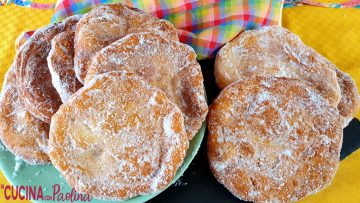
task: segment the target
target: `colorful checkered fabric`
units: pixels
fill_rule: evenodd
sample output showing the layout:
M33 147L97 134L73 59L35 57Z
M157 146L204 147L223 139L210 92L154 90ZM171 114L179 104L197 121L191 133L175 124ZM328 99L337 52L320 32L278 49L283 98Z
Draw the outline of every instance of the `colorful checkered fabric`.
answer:
M267 25L280 24L281 18L282 0L194 0L159 0L155 1L143 0L61 0L56 3L55 12L51 22L57 22L70 15L86 13L96 5L120 2L143 10L156 16L167 20L173 23L177 29L180 41L193 47L197 54L199 59L214 57L218 49L225 43L231 40L240 32L246 29L251 29Z

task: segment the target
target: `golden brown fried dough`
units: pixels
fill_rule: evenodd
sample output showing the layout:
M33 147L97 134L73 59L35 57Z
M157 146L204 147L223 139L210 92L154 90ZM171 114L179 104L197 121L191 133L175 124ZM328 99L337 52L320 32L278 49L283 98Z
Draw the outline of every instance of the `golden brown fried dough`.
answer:
M164 20L159 19L138 9L129 7L120 3L115 4L111 4L98 6L92 9L89 13L85 14L81 21L78 24L75 36L75 70L78 80L83 83L87 72L88 67L90 64L93 56L104 47L129 34L143 32L153 32L158 33L167 38L175 40L178 40L176 30L172 24Z
M360 99L359 92L354 80L347 74L338 69L335 69L337 74L338 80L340 86L341 92L341 99L338 106L339 113L342 119L343 123L343 128L345 128L350 122L354 117L358 111L360 107Z
M217 179L222 184L237 197L243 200L258 202L287 202L299 200L308 195L312 194L329 185L338 167L342 140L342 127L337 108L331 107L326 99L321 96L316 89L299 80L286 78L270 78L256 77L251 79L238 81L225 88L210 107L208 123L209 134L208 139L208 156L212 172Z
M38 29L22 46L16 57L17 83L20 97L23 102L24 106L31 114L45 122L50 123L51 117L57 110L62 103L60 98L51 81L51 77L47 62L47 57L51 47L50 44L52 39L57 35L77 23L79 19L78 15L67 18L60 23L54 24Z
M189 139L193 138L200 128L206 116L208 109L205 97L205 92L203 82L203 78L200 66L196 60L196 55L192 48L177 41L165 39L161 35L153 33L140 33L129 35L104 48L94 57L93 62L90 66L85 81L88 81L97 74L117 70L125 70L136 73L141 76L152 85L157 87L164 91L169 99L178 105L184 116L186 129Z
M50 163L50 159L46 153L48 141L49 125L34 117L23 107L18 94L16 83L16 75L15 68L11 67L6 74L1 93L0 100L0 137L5 146L16 156L21 158L29 164L45 164Z
M215 75L217 84L220 88L224 88L228 85L240 79L247 79L255 76L272 77L286 77L304 80L309 82L318 89L323 97L329 100L330 104L335 107L339 104L341 94L335 70L336 66L313 49L305 45L300 38L286 29L279 26L268 26L255 30L250 30L242 32L234 39L221 48L216 58L215 65Z
M61 173L70 185L80 192L88 193L94 197L102 199L126 199L137 196L157 192L165 188L173 178L177 170L182 163L188 148L188 143L182 114L178 107L170 101L162 91L148 84L140 77L133 73L119 72L109 72L96 77L71 97L67 102L62 105L57 113L52 117L49 146L50 150L50 157L54 165Z
M83 86L76 77L74 67L74 40L75 30L76 26L75 25L70 29L66 30L53 38L51 44L51 49L47 58L49 70L50 70L53 85L56 90L61 98L62 102L64 102L69 99L70 96Z

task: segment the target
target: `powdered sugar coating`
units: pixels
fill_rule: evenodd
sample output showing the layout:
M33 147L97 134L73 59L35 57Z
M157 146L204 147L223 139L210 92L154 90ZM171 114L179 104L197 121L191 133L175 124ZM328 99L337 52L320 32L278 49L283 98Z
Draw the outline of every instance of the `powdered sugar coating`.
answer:
M173 178L177 170L182 163L188 148L188 143L182 114L175 104L169 101L162 91L148 84L140 77L133 73L119 72L109 72L96 77L72 96L67 102L62 105L57 113L53 116L50 131L50 156L54 165L61 173L70 185L80 192L85 192L97 198L113 200L118 199L126 199L137 196L157 192L166 187Z
M74 39L76 24L73 25L73 26L53 38L51 44L51 48L48 57L47 56L48 65L51 75L53 87L56 89L63 103L75 92L83 86L76 77L74 67Z
M338 80L340 86L341 92L341 99L338 106L339 113L342 118L343 124L343 128L345 128L350 122L354 117L358 111L360 107L360 98L358 89L354 81L351 77L351 76L345 73L338 69L335 69L337 74Z
M93 62L89 67L85 82L87 82L97 74L117 70L125 70L136 73L141 76L152 85L157 87L164 91L168 98L175 103L176 103L184 115L185 121L185 126L190 140L197 133L205 119L208 109L205 97L205 92L203 82L203 78L200 66L196 60L196 55L192 48L175 40L169 40L158 34L152 33L138 33L129 35L104 48L94 57Z
M15 68L12 66L6 74L1 93L0 100L0 137L5 146L16 156L19 157L29 164L35 165L36 164L46 164L51 162L47 154L47 149L49 125L34 117L23 107L19 97L16 85L16 75Z
M335 72L336 66L320 54L313 49L305 45L300 38L286 29L279 26L267 26L256 30L251 30L245 31L221 48L216 58L215 65L215 73L216 81L219 87L223 88L239 79L247 79L255 76L272 77L286 77L304 80L313 84L321 93L324 98L328 99L330 104L334 107L338 105L341 95L340 89Z
M72 16L59 23L49 25L39 29L24 43L19 51L18 51L16 59L17 79L17 83L19 91L19 94L24 104L25 108L35 116L45 122L50 123L51 117L57 110L62 103L60 98L51 81L51 76L48 68L47 57L51 47L50 43L53 37L67 29L78 21L78 16Z
M242 200L258 202L288 202L298 200L310 194L315 193L330 183L338 167L342 138L342 130L341 123L338 117L338 109L331 107L328 103L315 89L296 79L282 78L268 78L256 77L251 79L238 81L225 88L211 106L208 119L208 156L211 169L217 180L221 183L235 195Z
M75 37L75 71L79 80L83 83L89 65L90 65L92 57L101 49L115 41L131 33L145 32L145 31L158 33L169 39L178 40L178 39L175 27L170 23L164 20L159 19L138 9L129 7L120 3L115 4L110 4L98 6L94 8L84 16L77 26Z

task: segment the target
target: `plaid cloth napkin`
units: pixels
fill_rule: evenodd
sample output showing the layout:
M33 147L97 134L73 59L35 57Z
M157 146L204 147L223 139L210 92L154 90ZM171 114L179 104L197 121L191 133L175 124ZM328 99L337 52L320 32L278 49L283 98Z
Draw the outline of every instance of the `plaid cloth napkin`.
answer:
M87 12L96 5L120 2L143 10L159 18L163 18L173 23L177 29L180 41L193 47L197 54L199 59L214 57L217 51L221 46L235 37L240 32L246 29L251 29L266 25L280 24L281 18L282 0L152 0L154 1L146 0L59 0L55 7L55 12L51 22L57 22L68 16L75 14L82 14Z

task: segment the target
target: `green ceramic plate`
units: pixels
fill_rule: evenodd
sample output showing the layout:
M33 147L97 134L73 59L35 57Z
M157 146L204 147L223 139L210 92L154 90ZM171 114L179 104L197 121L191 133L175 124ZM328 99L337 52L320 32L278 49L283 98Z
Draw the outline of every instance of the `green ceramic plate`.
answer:
M20 185L29 186L42 186L43 190L44 196L48 195L52 195L52 186L55 184L59 184L61 187L61 192L66 193L71 191L71 189L64 179L60 174L52 165L40 166L34 166L26 164L20 160L16 160L15 156L7 150L0 141L0 166L5 176L10 182L14 186ZM204 123L199 131L190 143L188 151L184 161L182 165L178 170L174 178L169 186L182 176L185 171L197 153L199 149L204 136L206 126ZM147 201L159 194L161 192L153 194L144 196L139 196L122 202L130 203L134 203L143 202ZM105 201L97 200L93 198L91 202L97 203L106 202L110 201ZM48 201L33 201L36 202L50 202Z

